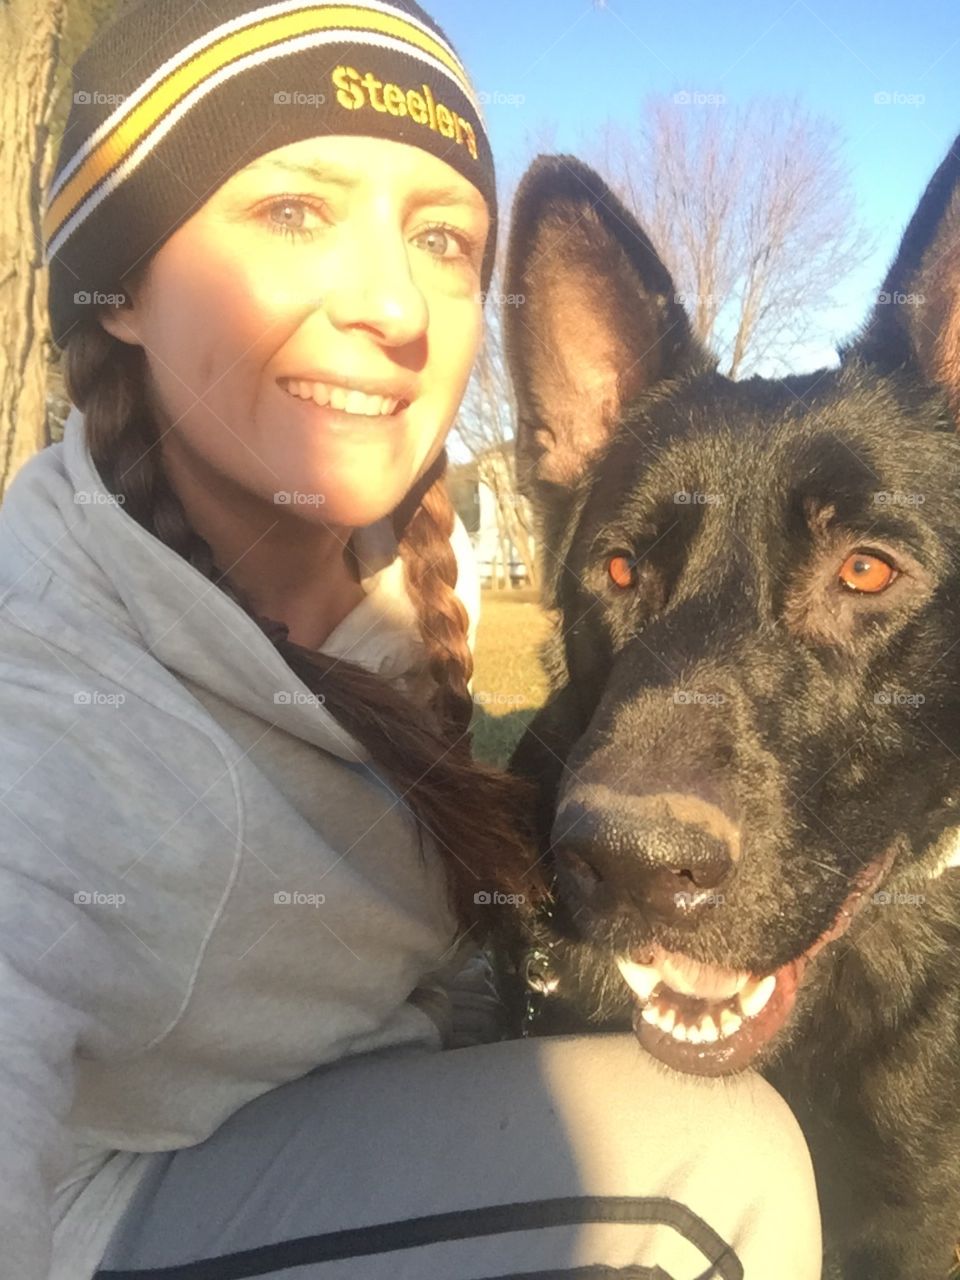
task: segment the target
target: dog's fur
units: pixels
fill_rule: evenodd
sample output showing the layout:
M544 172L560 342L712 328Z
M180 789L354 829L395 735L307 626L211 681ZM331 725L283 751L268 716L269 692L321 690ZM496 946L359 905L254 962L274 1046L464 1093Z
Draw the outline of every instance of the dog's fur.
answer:
M787 1098L811 1146L821 1198L828 1276L854 1280L944 1280L960 1230L960 870L954 870L960 823L960 139L927 188L869 319L833 368L780 380L729 381L694 339L668 272L643 231L595 173L571 157L539 157L525 176L515 202L504 292L522 300L504 312L505 339L518 410L517 461L521 484L538 515L546 607L556 610L557 629L545 653L553 690L514 754L512 767L538 784L537 833L548 860L576 837L578 853L600 866L606 894L598 908L560 877L557 906L541 938L559 980L555 1029L630 1027L634 1001L612 958L653 941L700 961L765 974L801 955L831 925L857 873L885 850L892 856L879 897L872 892L844 935L825 947L805 969L793 1014L753 1062ZM637 869L658 859L631 828L630 804L584 838L573 830L599 786L608 798L693 793L707 796L741 842L718 905L685 923L647 911ZM845 556L867 548L887 556L900 570L888 591L857 595L836 579ZM637 556L637 586L618 589L607 574L608 557L623 548Z

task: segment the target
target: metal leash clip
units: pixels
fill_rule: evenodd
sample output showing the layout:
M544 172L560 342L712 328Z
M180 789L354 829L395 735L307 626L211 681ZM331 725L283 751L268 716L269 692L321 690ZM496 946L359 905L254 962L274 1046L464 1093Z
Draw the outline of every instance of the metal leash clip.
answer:
M555 968L553 954L547 947L534 947L526 953L523 963L522 973L525 991L525 1000L521 1034L525 1037L530 1034L534 1024L541 1018L547 1000L556 994L559 987L559 976Z

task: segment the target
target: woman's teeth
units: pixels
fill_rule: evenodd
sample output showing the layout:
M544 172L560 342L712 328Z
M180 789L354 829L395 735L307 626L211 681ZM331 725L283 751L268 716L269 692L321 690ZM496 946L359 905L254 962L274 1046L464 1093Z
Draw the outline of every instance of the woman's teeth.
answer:
M697 1044L714 1042L733 1036L740 1030L745 1019L756 1017L766 1006L776 987L776 975L770 974L758 979L745 972L698 964L685 956L664 956L659 965L638 964L624 955L616 961L622 975L642 1003L641 1016L644 1021L679 1041ZM702 1008L709 1001L711 1008Z
M399 399L367 394L363 392L326 383L292 379L280 379L280 385L291 394L301 399L312 400L319 406L329 406L333 409L360 416L376 417L393 414L400 403Z

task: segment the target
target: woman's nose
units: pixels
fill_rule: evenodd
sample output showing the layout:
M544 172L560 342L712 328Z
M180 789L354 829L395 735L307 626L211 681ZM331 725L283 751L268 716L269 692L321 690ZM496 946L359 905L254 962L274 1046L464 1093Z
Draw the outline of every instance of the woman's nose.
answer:
M407 245L401 237L385 237L381 234L374 243L369 239L351 247L339 246L335 278L327 281L324 304L328 318L335 327L343 329L360 328L370 331L384 345L401 346L410 344L425 335L429 317L426 299L412 276Z

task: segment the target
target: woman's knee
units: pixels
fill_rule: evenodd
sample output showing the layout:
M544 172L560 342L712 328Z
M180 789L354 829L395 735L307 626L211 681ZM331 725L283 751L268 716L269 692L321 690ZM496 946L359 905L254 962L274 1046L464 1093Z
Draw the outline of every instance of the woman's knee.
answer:
M588 1196L661 1199L681 1206L729 1245L742 1263L747 1280L775 1275L785 1280L818 1280L821 1267L821 1235L815 1183L809 1152L797 1121L783 1098L755 1072L712 1079L678 1074L651 1058L629 1034L545 1038L497 1045L480 1094L500 1110L501 1133L516 1125L513 1145L539 1185L553 1182L555 1194L569 1194L572 1186ZM663 1223L662 1240L672 1228Z

